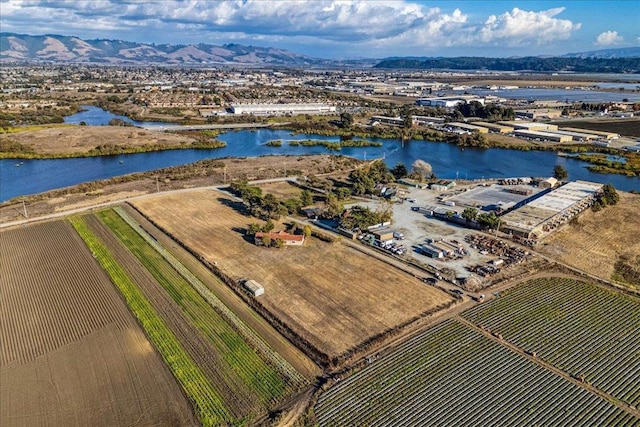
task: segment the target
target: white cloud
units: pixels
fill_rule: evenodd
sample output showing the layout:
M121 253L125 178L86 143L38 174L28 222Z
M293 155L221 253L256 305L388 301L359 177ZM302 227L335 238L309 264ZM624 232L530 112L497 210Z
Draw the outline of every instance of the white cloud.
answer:
M618 35L617 31L607 31L598 35L596 39L595 45L600 46L609 46L623 43L624 39L622 36Z
M470 17L459 9L447 12L407 0L311 0L164 0L148 1L126 0L2 0L2 13L0 21L5 31L28 32L38 34L48 32L110 38L140 37L143 33L154 41L179 43L199 37L205 42L230 39L297 41L308 40L307 45L319 44L356 49L384 49L389 52L418 48L481 46L512 46L539 45L569 38L582 25L556 16L565 10L560 8L536 12L516 8L499 15L491 15L485 20L471 22Z
M507 46L517 46L533 42L537 44L543 44L558 40L568 39L574 31L580 29L581 24L569 20L554 18L565 9L561 7L538 12L526 11L516 8L499 16L491 15L479 30L479 40L485 43L496 44L503 44Z

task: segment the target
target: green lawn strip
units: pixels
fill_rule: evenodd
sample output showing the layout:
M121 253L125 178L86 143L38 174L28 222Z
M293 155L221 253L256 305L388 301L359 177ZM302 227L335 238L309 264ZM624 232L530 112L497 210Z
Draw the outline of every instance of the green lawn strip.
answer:
M267 403L283 395L285 388L284 381L276 370L267 364L246 342L202 297L173 267L113 210L100 212L98 216L145 267L181 307L192 320L193 324L202 331L222 357L231 372L237 376L263 403Z
M214 426L227 423L231 418L224 405L223 401L199 368L185 351L174 334L169 330L153 307L125 271L116 261L101 241L89 229L86 223L79 216L69 220L102 267L107 273L122 295L130 309L150 339L169 367L189 398L194 404L197 413L203 425L208 426Z

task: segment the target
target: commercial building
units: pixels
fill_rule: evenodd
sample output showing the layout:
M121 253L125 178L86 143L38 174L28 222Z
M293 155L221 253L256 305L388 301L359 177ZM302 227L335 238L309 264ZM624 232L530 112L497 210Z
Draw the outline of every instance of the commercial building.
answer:
M545 123L532 122L522 121L502 121L498 123L500 124L514 128L516 130L546 131L554 131L558 129L559 126Z
M451 128L455 130L459 130L469 132L477 132L483 134L487 134L490 130L486 127L478 126L470 124L458 122L448 122L445 126Z
M618 133L612 132L597 131L595 130L576 128L569 127L565 127L561 130L566 131L586 133L599 136L608 139L617 139L621 136Z
M581 142L587 142L600 139L602 138L602 136L581 132L572 131L568 131L562 128L553 132L556 134L570 136L574 141Z
M516 116L522 118L531 120L542 119L547 119L558 118L562 116L562 111L557 109L553 109L544 108L540 109L516 110L515 112Z
M299 104L295 104L231 104L230 108L232 113L237 115L246 114L260 116L283 115L289 114L293 115L304 114L328 114L336 112L336 107L331 105L320 103L315 103Z
M510 126L503 125L495 123L491 123L479 121L475 121L471 123L472 125L487 128L489 131L497 133L510 133L514 131L514 128Z
M474 95L460 95L456 96L423 98L416 100L416 105L423 106L435 107L452 108L461 103L476 101L483 105L485 104L485 99L478 97Z
M602 189L602 184L583 181L576 181L567 183L520 207L502 216L500 230L506 233L523 238L536 240L551 232L577 215L584 210L591 206L596 196Z
M571 142L573 138L567 135L561 135L556 133L540 131L532 130L514 130L513 135L517 136L536 140L556 142L562 143L567 142Z

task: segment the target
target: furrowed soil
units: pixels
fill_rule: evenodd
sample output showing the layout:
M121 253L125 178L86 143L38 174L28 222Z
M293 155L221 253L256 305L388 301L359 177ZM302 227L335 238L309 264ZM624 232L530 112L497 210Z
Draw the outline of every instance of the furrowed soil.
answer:
M370 337L383 332L452 300L449 296L431 287L383 262L365 255L339 242L327 243L315 238L308 239L303 247L289 247L280 249L257 247L245 233L247 225L258 220L238 212L241 204L225 194L216 191L194 190L194 191L135 200L132 204L182 243L222 270L227 275L234 279L249 278L256 280L264 286L265 294L259 297L259 301L295 332L329 355L339 355L363 342Z
M71 226L67 222L56 221L3 231L0 235L0 271L2 278L0 303L0 425L15 426L48 425L58 426L79 425L103 426L124 425L196 425L192 410L180 388L135 321L113 286Z
M94 216L88 216L87 222L92 230L109 249L119 264L124 268L156 310L169 329L174 333L189 355L203 371L209 380L221 394L228 408L235 418L240 418L257 409L253 405L251 397L234 376L226 373L223 362L219 360L220 357L209 344L206 338L192 323L186 314L139 261L125 248L111 231Z
M599 277L609 280L613 279L640 290L640 217L638 213L640 209L640 195L622 192L618 192L620 199L617 205L608 207L598 212L587 210L563 228L552 235L536 248L540 252L559 261L580 269ZM619 270L624 268L628 266L627 280L621 280Z

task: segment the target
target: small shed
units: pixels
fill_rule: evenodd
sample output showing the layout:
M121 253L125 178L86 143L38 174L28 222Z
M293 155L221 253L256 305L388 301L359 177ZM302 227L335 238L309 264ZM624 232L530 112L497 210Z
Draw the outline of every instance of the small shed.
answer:
M254 297L260 296L260 295L264 294L264 287L254 280L250 279L251 280L246 280L243 285Z
M393 230L388 229L384 229L372 230L371 233L375 236L376 240L381 241L388 241L393 239L394 238L394 234Z
M539 187L544 188L553 188L557 183L558 182L556 178L552 177L543 180L539 183Z

